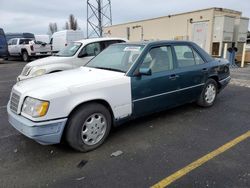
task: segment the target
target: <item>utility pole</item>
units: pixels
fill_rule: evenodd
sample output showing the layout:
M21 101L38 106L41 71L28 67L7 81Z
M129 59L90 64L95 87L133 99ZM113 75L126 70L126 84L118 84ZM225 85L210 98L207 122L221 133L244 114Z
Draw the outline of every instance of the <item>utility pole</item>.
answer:
M103 27L105 27L111 25L112 25L112 21L111 4L111 0L87 0L87 38L98 37L103 37Z

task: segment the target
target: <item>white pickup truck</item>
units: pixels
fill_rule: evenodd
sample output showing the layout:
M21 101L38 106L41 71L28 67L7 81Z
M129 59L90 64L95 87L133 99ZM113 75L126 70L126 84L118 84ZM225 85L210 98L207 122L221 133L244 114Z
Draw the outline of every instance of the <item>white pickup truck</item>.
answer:
M13 38L8 41L8 46L9 56L22 57L23 61L28 62L29 62L31 57L43 57L47 56L52 55L51 45L41 42L33 40L35 39L23 38Z

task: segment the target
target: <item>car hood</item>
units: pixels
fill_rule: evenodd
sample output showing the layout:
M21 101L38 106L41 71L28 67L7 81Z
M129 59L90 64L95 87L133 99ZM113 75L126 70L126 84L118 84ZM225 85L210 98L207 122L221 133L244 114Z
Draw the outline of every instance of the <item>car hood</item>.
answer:
M51 57L42 58L31 62L26 65L32 67L38 66L47 65L48 65L52 64L65 62L69 61L74 57L65 57L53 56L49 56Z
M77 92L77 89L87 86L95 87L93 86L98 84L98 88L117 79L125 78L125 74L123 73L112 71L98 69L85 67L81 67L76 69L50 74L45 75L22 81L19 82L12 88L16 91L22 95L25 95L39 98L46 96L45 99L51 94L55 95L54 94L63 90L67 90L69 92Z

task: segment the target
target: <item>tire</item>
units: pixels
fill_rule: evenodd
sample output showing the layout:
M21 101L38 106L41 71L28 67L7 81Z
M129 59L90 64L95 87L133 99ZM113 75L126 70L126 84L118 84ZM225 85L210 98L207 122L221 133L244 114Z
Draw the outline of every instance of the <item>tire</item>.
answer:
M218 91L218 86L217 82L213 79L208 79L199 98L197 102L198 105L204 107L209 107L213 106L214 103L216 99Z
M105 140L110 132L111 126L111 115L108 109L104 106L98 103L90 103L82 106L75 112L71 116L67 124L65 136L67 142L70 146L76 150L81 152L85 152L93 150L100 146Z
M29 62L30 60L30 58L27 52L25 51L23 51L22 54L22 58L24 62Z

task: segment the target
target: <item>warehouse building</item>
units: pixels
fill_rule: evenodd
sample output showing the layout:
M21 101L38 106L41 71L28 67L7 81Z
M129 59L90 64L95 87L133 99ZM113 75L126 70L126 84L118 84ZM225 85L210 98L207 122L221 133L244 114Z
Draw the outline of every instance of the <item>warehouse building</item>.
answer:
M115 25L103 28L106 36L115 37L124 37L131 41L150 40L190 40L198 44L209 53L215 56L222 56L224 51L224 46L229 47L234 43L236 44L239 49L242 49L243 43L246 43L248 29L249 19L242 17L242 12L221 8L209 8L190 12L166 16L150 19Z

